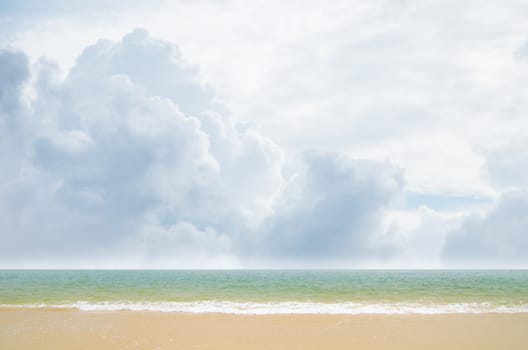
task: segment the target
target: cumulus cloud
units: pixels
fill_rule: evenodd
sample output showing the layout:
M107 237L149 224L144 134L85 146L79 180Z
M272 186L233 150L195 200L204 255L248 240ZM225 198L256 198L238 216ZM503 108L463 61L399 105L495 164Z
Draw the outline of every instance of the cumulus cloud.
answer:
M1 75L2 140L13 147L3 147L2 162L9 171L3 183L0 200L2 216L2 257L4 261L45 258L51 260L87 255L111 255L132 237L144 237L152 231L152 242L162 242L161 237L171 237L160 246L182 252L176 236L183 235L190 242L193 235L200 237L199 242L209 239L216 243L216 232L239 231L250 221L258 219L280 187L282 180L280 169L282 154L278 148L250 126L235 125L215 107L210 90L196 81L196 67L188 66L173 45L150 38L145 31L138 30L126 36L118 43L101 41L85 50L66 79L61 81L54 77L54 67L41 62L31 110L19 112L22 98L22 83L28 79L29 63L24 53L3 52ZM216 248L229 254L231 236L223 236ZM14 126L19 130L33 130L22 138L12 139ZM32 121L32 126L17 125L25 118ZM181 230L185 222L195 228ZM160 230L167 230L170 234L159 234Z
M292 262L300 261L304 264L311 262L317 264L321 259L336 262L357 262L365 258L386 258L391 257L393 246L384 241L380 225L383 210L402 194L403 178L399 170L389 165L362 160L357 160L335 153L305 152L300 157L289 184L278 199L274 214L264 226L261 239L267 241L262 246L265 254Z
M361 256L379 255L391 249L376 241L377 222L383 209L400 193L403 185L401 174L389 165L351 159L345 155L311 152L305 153L294 162L286 161L281 149L252 125L234 122L226 108L215 99L214 91L199 80L197 67L188 64L175 45L151 38L145 30L136 30L116 42L101 40L84 50L65 79L61 80L57 66L44 59L34 66L35 75L31 79L34 95L25 105L24 89L30 79L28 58L21 52L2 51L0 108L2 112L1 137L3 148L0 161L9 169L2 174L0 190L0 262L6 266L31 266L45 261L51 267L83 261L97 261L100 267L106 261L114 267L237 267L255 255L263 262L270 259L294 260L308 258L327 261L334 259L356 260Z
M232 239L229 235L216 232L213 227L205 227L202 231L190 222L182 221L169 226L163 225L155 218L149 218L143 223L139 235L131 237L125 243L129 252L133 253L132 260L135 265L159 268L173 267L184 268L216 268L223 267L236 268L241 266L239 259L233 252L233 244Z
M406 147L420 154L417 161L408 162L406 178L415 184L405 185L402 170L390 164L371 160L388 158L384 145L363 157L370 160L357 160L349 155L328 151L303 151L292 157L251 123L241 123L218 98L213 88L202 81L198 67L189 63L174 44L152 38L145 30L135 30L118 41L101 40L84 49L64 79L55 63L42 59L32 65L24 52L0 50L0 265L8 267L62 266L131 267L190 267L291 266L295 267L362 266L365 262L388 267L396 261L408 266L442 266L442 262L456 266L510 266L526 264L527 240L528 184L522 175L528 163L522 136L473 159L471 139L457 144L458 137L435 137L430 133L421 134L420 142L409 141L403 148L395 140L388 143L397 155L389 157L398 163L398 153L410 154ZM481 173L502 195L496 205L482 215L466 215L475 208L465 205L439 210L425 207L423 194L417 207L403 208L405 192L418 183L412 176L414 165L432 185L423 191L442 188L437 182L455 183L459 180L476 187L468 192L487 193L476 179L480 165L485 164ZM371 135L363 128L401 124L396 121L377 123L366 114L353 134L343 129L349 139L357 134ZM444 164L456 164L445 177L439 169ZM452 161L440 163L442 153L437 149L449 147L444 156ZM263 98L255 105L273 103Z
M503 194L495 207L484 217L473 217L465 220L461 227L449 235L445 243L443 254L446 261L453 265L475 267L495 267L528 266L528 191L515 191Z
M5 51L0 51L0 158L3 163L2 172L0 172L0 179L13 176L19 160L18 157L25 145L26 123L24 112L25 108L23 97L23 84L29 79L29 73L28 60L25 54L21 52Z
M451 265L484 266L488 267L499 266L503 267L520 266L528 266L528 182L524 175L528 169L528 155L526 141L520 137L512 137L506 142L500 143L486 152L486 161L482 169L483 175L495 186L501 191L500 197L488 211L479 215L472 215L463 220L460 227L450 232L444 245L443 254L445 260Z
M4 51L0 53L0 111L3 117L2 124L5 127L13 127L14 120L10 120L6 118L14 118L14 115L17 113L21 106L21 92L22 84L26 81L29 76L28 60L24 53L20 52Z
M177 102L181 111L187 114L193 114L222 107L214 104L214 92L211 87L201 83L198 79L198 67L191 65L185 61L178 47L167 42L151 39L146 30L142 29L137 29L124 36L120 42L116 43L106 40L99 40L96 44L85 49L78 59L70 74L71 79L91 79L95 76L100 77L115 75L126 75L133 83L142 87L148 95L167 97Z

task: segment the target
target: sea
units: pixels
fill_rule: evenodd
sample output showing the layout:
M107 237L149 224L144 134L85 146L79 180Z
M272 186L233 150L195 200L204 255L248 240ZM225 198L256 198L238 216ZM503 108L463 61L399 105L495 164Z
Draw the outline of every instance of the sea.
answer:
M528 313L528 270L210 270L0 270L0 308L69 308L87 311L146 311L192 313L264 314L440 314L463 313Z

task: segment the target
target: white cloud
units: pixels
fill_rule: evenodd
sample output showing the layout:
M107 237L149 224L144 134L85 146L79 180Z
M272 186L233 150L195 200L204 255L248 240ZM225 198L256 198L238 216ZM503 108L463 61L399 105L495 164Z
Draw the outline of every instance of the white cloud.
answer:
M161 225L151 226L152 236L148 250L158 243L164 245L160 237L170 237L171 244L180 242L178 236L191 237L190 232L206 232L192 246L207 246L206 239L219 250L226 249L233 234L265 214L282 183L280 150L252 127L234 124L227 116L218 115L208 92L195 80L195 69L187 67L173 45L152 39L143 31L136 31L116 43L102 41L86 50L78 59L79 63L63 82L51 77L47 66L34 88L36 96L30 109L19 116L14 110L22 94L21 83L27 76L27 60L23 54L4 53L6 70L14 79L4 79L3 120L3 140L10 138L7 121L14 125L25 118L33 123L23 141L14 140L2 160L4 164L13 154L22 159L11 165L12 171L2 185L2 256L3 260L48 259L54 255L67 259L86 256L119 254L123 242L137 235L144 238L150 234L144 228L144 220L155 218ZM184 223L193 226L195 230L179 230ZM223 239L217 240L216 229Z
M491 180L492 183L502 189L511 189L528 188L528 179L525 177L528 170L528 143L526 137L522 134L507 141L491 149L486 152L487 160L483 170L484 175Z
M526 61L526 2L512 0L498 3L427 1L382 2L317 0L298 2L192 1L162 2L147 6L131 1L118 2L103 14L96 3L72 5L58 0L47 7L50 11L34 11L25 3L0 15L0 44L26 52L3 51L0 69L0 141L2 222L21 237L2 240L11 242L27 240L39 251L52 251L43 240L54 232L72 231L71 246L75 245L79 223L89 232L103 232L94 241L110 235L108 253L124 236L145 234L137 229L149 217L166 229L183 222L194 225L197 232L212 232L231 241L226 257L259 243L258 234L270 234L272 225L278 230L291 221L291 231L309 230L316 225L299 214L312 196L329 196L325 203L353 200L324 192L332 189L313 186L304 181L319 172L307 158L294 165L289 158L308 149L320 149L360 168L357 157L382 168L371 175L393 171L378 164L395 164L407 180L403 190L423 206L429 205L424 198L462 198L450 208L454 216L447 218L445 210L392 208L399 216L415 215L420 223L406 231L405 219L394 219L399 229L375 228L387 250L413 257L409 249L438 254L441 241L465 215L482 211L464 199L473 198L493 202L505 191L519 191L527 186L522 178L525 156L528 71ZM40 241L24 234L36 230L38 221L23 218L50 218ZM364 215L377 219L386 217L384 209L363 210ZM356 228L339 232L336 237L363 237ZM434 243L425 248L424 231L435 231ZM306 199L291 203L285 200L297 190ZM298 243L292 238L282 250L293 252ZM129 31L139 25L163 40L153 40L144 30ZM368 244L360 246L372 256L378 250ZM370 190L375 194L383 188L382 180ZM86 239L87 252L98 245ZM327 171L331 173L340 167L337 160ZM285 213L286 203L290 203L290 218ZM389 194L378 205L391 202ZM267 245L263 254L277 249ZM171 42L177 42L185 56Z
M230 236L217 233L211 226L200 230L192 223L183 221L169 226L157 222L158 218L153 218L154 222L146 221L140 230L141 234L132 238L125 243L133 254L132 262L137 265L150 268L164 268L175 266L182 268L206 268L210 269L223 268L237 268L241 266L238 258L235 254Z
M517 136L499 144L485 151L487 160L482 169L486 177L501 191L501 195L491 208L484 213L470 215L462 221L461 227L452 230L447 237L443 250L443 257L453 266L484 267L528 267L528 183L525 178L526 170L528 170L528 150L525 139Z
M29 75L28 61L25 55L21 52L2 52L0 59L0 111L3 117L2 122L2 126L5 128L12 128L16 127L14 116L18 113L21 108L21 93L22 85Z
M395 209L387 210L382 218L383 228L398 254L396 259L389 262L385 267L412 268L442 268L446 266L446 262L442 257L442 251L445 240L449 232L459 227L461 222L469 213L460 210L452 211L439 211L426 206L409 209Z
M136 30L118 42L100 41L84 50L66 79L61 81L52 63L41 61L33 85L33 101L24 116L32 123L18 156L22 159L3 185L0 200L4 233L0 236L3 262L12 264L45 261L49 264L91 260L108 261L118 267L141 266L153 267L238 266L245 263L268 264L270 260L289 261L315 258L323 264L335 264L337 260L356 261L366 256L382 259L392 249L390 244L375 241L383 235L375 236L383 210L402 194L403 180L399 171L388 164L357 160L335 153L304 152L296 162L286 162L280 148L261 134L253 124L234 122L209 89L197 79L197 70L183 60L177 48L166 42L153 39L143 30ZM23 68L28 63L20 53ZM25 76L12 84L18 87Z
M376 154L376 160L389 160L404 169L410 188L424 192L488 196L498 195L481 179L479 171L482 160L479 150L525 125L527 68L525 61L516 59L526 41L525 33L528 27L521 14L528 9L522 0L496 3L428 1L381 2L349 1L326 2L314 0L305 2L287 1L169 2L138 11L132 7L116 19L104 20L94 29L92 17L78 13L67 17L56 15L55 20L40 23L38 28L28 27L20 31L15 43L35 56L46 54L57 57L67 69L85 45L101 36L117 39L133 26L145 27L157 37L179 43L191 60L201 65L201 76L218 88L218 94L234 112L236 120L257 121L265 134L291 153L302 152L306 147L344 152L354 156ZM446 176L431 177L431 173L444 172L450 169Z
M466 219L460 228L449 234L443 250L444 258L451 266L474 267L495 267L510 268L514 266L527 268L528 264L528 194L524 191L518 191L503 194L495 207L483 217L476 216Z
M277 260L296 266L308 266L319 267L326 264L337 266L357 266L363 259L382 260L390 259L395 253L391 242L387 242L381 229L380 222L384 210L401 196L404 183L399 170L387 164L352 159L346 156L334 153L305 152L298 160L287 185L276 203L275 212L261 228L257 243L259 248L250 251L252 259L273 257Z

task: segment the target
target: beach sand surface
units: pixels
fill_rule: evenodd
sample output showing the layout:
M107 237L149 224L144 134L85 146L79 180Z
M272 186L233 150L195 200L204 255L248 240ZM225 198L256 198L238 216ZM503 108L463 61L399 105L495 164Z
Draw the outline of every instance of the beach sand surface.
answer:
M219 314L192 314L130 311L92 312L64 309L0 309L0 350L51 349L229 349L378 349L452 349L493 349L528 350L528 314L460 314L438 315L241 315Z

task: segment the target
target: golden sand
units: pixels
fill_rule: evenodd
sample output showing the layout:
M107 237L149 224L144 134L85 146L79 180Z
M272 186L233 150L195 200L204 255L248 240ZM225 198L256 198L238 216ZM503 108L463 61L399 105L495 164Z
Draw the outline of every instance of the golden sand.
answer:
M421 349L481 349L528 350L528 314L403 315L274 315L252 316L214 314L191 314L144 312L86 312L71 310L28 309L2 309L0 313L0 350L21 349L91 349L265 349Z

